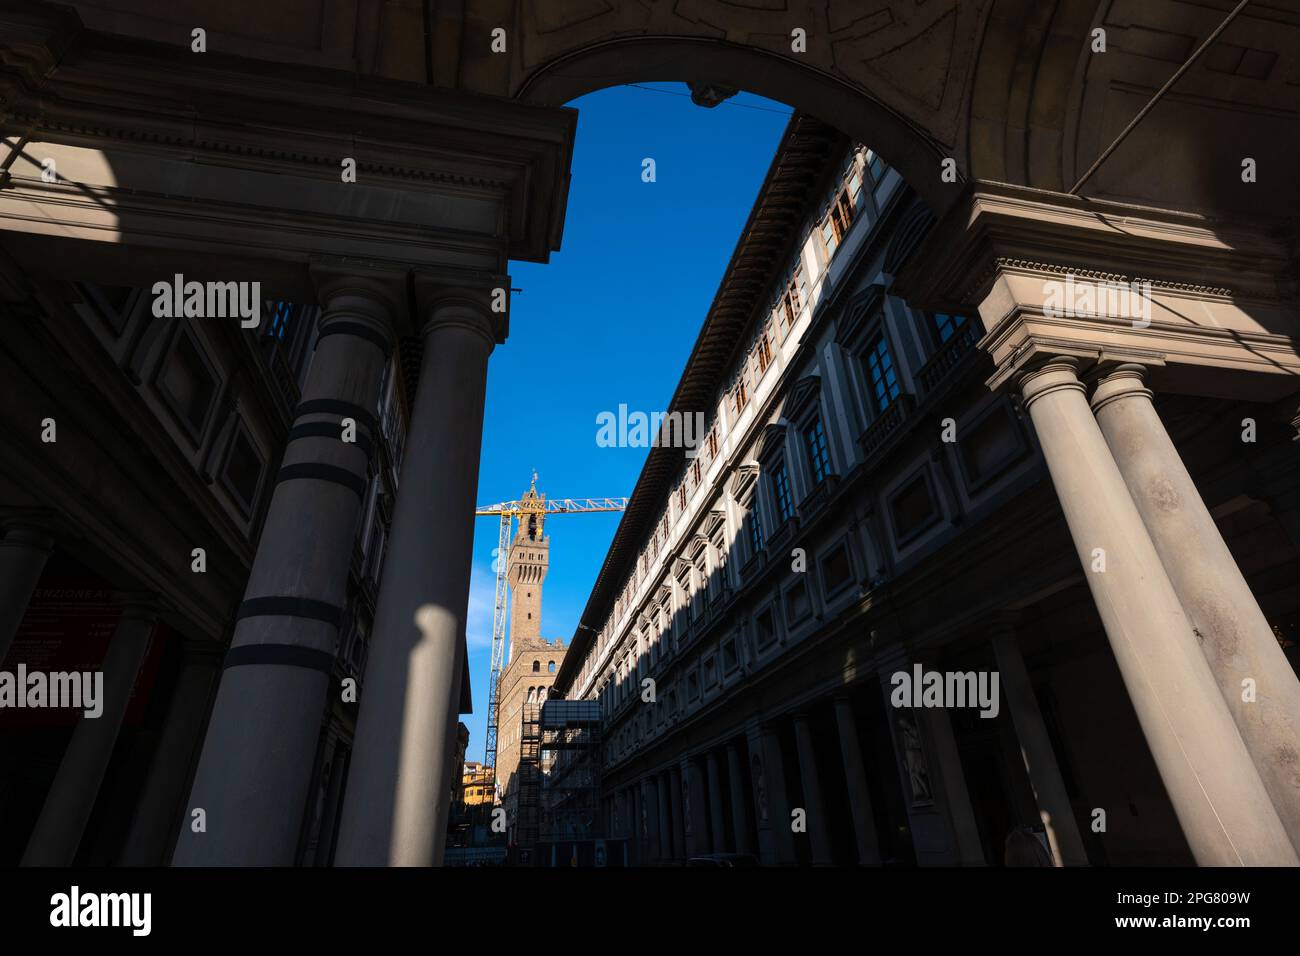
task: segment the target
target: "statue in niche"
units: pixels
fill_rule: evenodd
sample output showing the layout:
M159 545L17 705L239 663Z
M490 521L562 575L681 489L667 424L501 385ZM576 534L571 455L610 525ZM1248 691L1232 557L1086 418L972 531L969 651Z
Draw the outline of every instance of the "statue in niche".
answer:
M928 768L919 731L916 725L909 717L900 714L895 718L903 754L903 761L907 771L913 805L932 802L932 796Z
M768 812L766 786L762 763L759 757L756 753L752 758L752 772L756 793L756 800L759 817L761 822L766 822L768 818Z

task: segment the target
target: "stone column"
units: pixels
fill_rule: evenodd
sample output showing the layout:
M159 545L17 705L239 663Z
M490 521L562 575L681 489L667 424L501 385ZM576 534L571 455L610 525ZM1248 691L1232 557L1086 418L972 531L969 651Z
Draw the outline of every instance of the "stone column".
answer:
M1014 632L1009 622L1000 622L1001 631L993 636L992 641L1000 677L1000 686L1009 708L1024 763L1046 832L1055 866L1087 866L1088 860L1073 811Z
M687 834L687 858L707 853L709 845L706 801L703 774L697 762L689 757L683 759L683 776L687 788L685 793Z
M707 754L706 761L709 798L711 845L715 853L726 853L725 823L721 775L716 750L710 750Z
M1091 402L1100 428L1184 609L1195 630L1198 643L1294 847L1300 848L1300 684L1151 402L1152 393L1143 386L1143 367L1123 364L1099 383Z
M185 790L211 700L212 690L220 672L221 656L215 644L187 644L182 649L183 661L159 740L136 808L120 862L127 866L156 866L165 864L174 837L177 813L184 810Z
M658 847L657 852L661 864L669 862L674 857L672 842L671 817L668 795L668 787L663 773L657 773L654 778L655 794L655 801L657 809L658 829Z
M642 782L646 792L647 820L649 835L649 847L646 858L658 864L664 863L664 855L662 850L663 836L662 819L663 813L659 798L658 777L655 775Z
M1021 388L1087 580L1149 746L1190 847L1200 865L1295 865L1300 864L1201 651L1195 634L1087 402L1072 359L1057 358L1023 376Z
M761 729L762 774L761 779L762 795L757 793L761 783L755 781L756 801L761 796L768 802L771 833L771 862L781 865L794 864L797 860L793 837L791 809L785 781L784 761L778 733L774 725L765 723Z
M798 712L793 717L802 787L806 804L805 810L814 866L830 866L833 861L825 808L816 764L812 731L808 715Z
M628 789L632 796L632 846L637 849L632 861L638 866L645 864L645 852L646 838L645 829L642 825L645 820L645 806L641 802L641 782L632 784Z
M757 841L757 851L760 862L765 865L776 865L778 861L772 819L772 812L769 805L763 751L763 736L761 727L757 721L749 721L745 728L750 774L750 785L755 815L754 828Z
M395 302L379 279L317 274L323 310L318 340L260 538L220 683L173 860L173 865L285 866L294 862L346 599L346 585L367 474L367 443L379 440L375 415L382 377L392 351ZM207 832L194 833L191 813L203 809ZM344 418L355 422L357 442L343 442Z
M839 695L834 702L839 734L840 745L854 827L859 865L879 866L881 862L867 776L850 699L844 695Z
M98 717L82 715L67 747L21 861L24 866L71 866L92 812L128 706L132 690L157 620L157 610L148 598L128 595L102 665L102 695L98 703L103 708Z
M465 651L464 631L470 580L474 519L488 358L497 340L497 329L489 308L490 290L428 290L430 317L423 327L424 349L390 540L362 691L353 757L335 861L343 866L442 865L452 772L445 745L453 702L459 699Z
M5 659L54 544L53 539L40 528L30 524L16 521L6 523L4 536L0 541L0 664Z
M679 766L672 766L669 771L669 800L671 812L672 824L671 834L672 840L672 856L675 862L685 862L686 854L685 820L682 805L683 780Z
M942 806L948 817L957 845L959 866L985 866L986 862L984 851L960 756L952 729L948 710L943 708L923 708L917 712L918 719L923 724L930 740L939 787L937 792Z
M755 851L750 836L749 816L745 796L745 781L741 755L738 747L734 741L729 741L726 746L735 847L736 853L751 854Z

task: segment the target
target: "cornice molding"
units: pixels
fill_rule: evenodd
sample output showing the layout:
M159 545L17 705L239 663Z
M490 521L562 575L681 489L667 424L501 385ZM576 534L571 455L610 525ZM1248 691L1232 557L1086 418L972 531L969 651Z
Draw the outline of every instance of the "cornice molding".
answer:
M1285 296L1293 253L1272 223L1246 224L1226 223L1191 214L1094 200L980 180L972 185L967 195L934 229L900 271L893 289L915 307L969 309L983 299L1000 273L1011 270L1062 275L1070 273L1096 281L1146 281L1157 287L1195 296L1234 296L1276 302Z

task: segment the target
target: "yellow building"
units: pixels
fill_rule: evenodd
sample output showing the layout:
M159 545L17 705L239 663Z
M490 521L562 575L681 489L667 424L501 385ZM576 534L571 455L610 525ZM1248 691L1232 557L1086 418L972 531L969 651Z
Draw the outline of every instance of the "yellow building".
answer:
M466 807L476 806L493 803L495 799L493 775L492 770L475 761L470 761L463 764L462 782L463 786L463 802Z

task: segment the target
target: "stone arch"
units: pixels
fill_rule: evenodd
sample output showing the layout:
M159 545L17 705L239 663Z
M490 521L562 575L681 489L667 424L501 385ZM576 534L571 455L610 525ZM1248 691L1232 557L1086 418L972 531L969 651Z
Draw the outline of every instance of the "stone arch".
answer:
M555 106L595 90L629 82L673 81L753 92L789 105L879 150L941 218L970 180L984 180L1065 193L1227 13L1227 6L1198 4L1192 0L932 0L924 5L896 0L867 11L854 0L782 3L694 0L689 9L652 10L636 5L557 4L521 10L520 41L510 64L473 70L469 88ZM1253 157L1261 169L1288 170L1300 142L1300 103L1289 53L1300 40L1300 17L1248 6L1211 49L1126 139L1079 193L1083 196L1219 216L1244 215L1269 221L1300 202L1300 178L1281 174L1242 183L1241 157ZM791 54L788 35L792 24L807 24L809 43L805 55ZM957 159L957 182L942 183L937 164L946 157ZM1091 34L1105 30L1107 52L1094 54Z
M959 158L957 182L947 184L940 179L940 164L952 151L879 99L836 76L756 47L701 38L649 36L605 40L568 52L530 71L514 93L516 98L542 105L560 106L588 93L621 84L680 81L699 86L715 86L754 93L793 107L869 145L893 165L936 212L942 214L959 196L964 184L962 164Z

